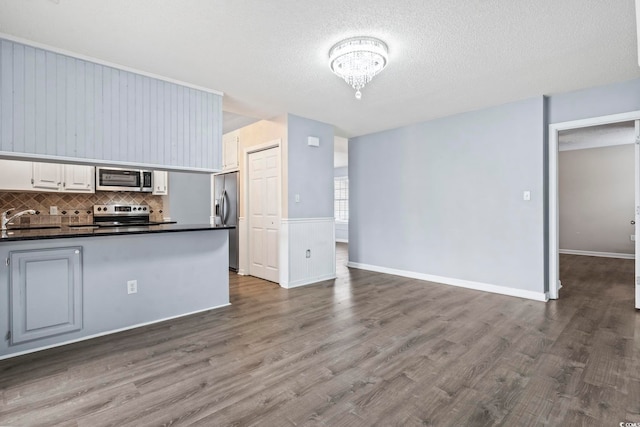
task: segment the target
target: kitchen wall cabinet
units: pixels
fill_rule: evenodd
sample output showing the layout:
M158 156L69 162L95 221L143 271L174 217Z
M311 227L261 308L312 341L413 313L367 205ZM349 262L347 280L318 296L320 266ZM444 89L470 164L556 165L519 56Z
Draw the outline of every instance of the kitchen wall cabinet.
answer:
M150 168L159 166L206 171L219 171L222 166L221 132L222 126L222 95L193 88L7 40L0 40L0 153L37 155L44 159L90 159L109 164L136 164Z
M168 172L164 171L153 171L153 188L152 195L168 195Z
M33 176L32 162L8 160L0 159L0 190L5 191L26 191L33 190L33 185L31 181Z
M62 187L63 170L62 165L58 164L48 163L32 162L32 187L36 189L54 190L59 191Z
M94 183L94 167L81 165L64 165L51 163L33 162L33 168L32 185L33 189L67 192L76 193L76 192L91 193L95 192Z
M0 191L41 191L46 192L95 193L94 180L95 168L91 166L79 165L66 165L51 163L5 160L0 160Z
M77 165L63 165L63 185L62 192L72 192L95 193L95 168L91 166Z
M10 344L12 345L81 330L83 322L82 297L82 247L66 247L62 248L9 252L10 276L10 305L11 309Z
M239 156L238 152L239 148L239 131L234 131L223 135L222 141L223 139L223 170L227 171L230 170L235 170L239 168Z

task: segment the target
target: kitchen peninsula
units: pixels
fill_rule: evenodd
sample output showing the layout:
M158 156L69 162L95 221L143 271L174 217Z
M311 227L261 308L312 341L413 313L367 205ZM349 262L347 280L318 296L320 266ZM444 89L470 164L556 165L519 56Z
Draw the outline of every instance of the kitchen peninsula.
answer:
M166 224L153 227L138 226L109 228L71 227L5 231L0 238L0 257L5 273L0 275L0 330L4 338L0 343L0 359L103 335L229 305L228 258L228 226Z

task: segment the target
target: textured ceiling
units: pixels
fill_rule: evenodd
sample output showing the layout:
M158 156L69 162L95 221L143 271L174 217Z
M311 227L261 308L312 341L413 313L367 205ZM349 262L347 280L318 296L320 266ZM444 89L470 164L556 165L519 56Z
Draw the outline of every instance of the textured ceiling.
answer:
M566 91L640 77L637 54L634 0L407 0L403 1L293 0L265 1L253 0L0 0L0 32L225 92L224 110L254 118L268 118L287 112L335 125L337 135L354 136L529 97ZM352 89L327 69L327 50L340 39L357 35L380 37L389 45L390 65L364 89L362 101L355 100Z

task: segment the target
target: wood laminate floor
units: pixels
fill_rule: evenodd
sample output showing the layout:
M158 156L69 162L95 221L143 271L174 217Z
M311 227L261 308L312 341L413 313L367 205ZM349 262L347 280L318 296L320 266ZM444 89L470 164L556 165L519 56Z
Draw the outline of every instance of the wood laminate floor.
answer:
M561 276L564 285L560 300L542 303L343 267L347 257L345 245L338 245L338 279L307 287L288 290L255 278L231 275L231 307L0 362L0 425L129 426L163 425L238 426L490 426L618 426L620 422L640 422L640 314L633 307L633 261L561 255Z

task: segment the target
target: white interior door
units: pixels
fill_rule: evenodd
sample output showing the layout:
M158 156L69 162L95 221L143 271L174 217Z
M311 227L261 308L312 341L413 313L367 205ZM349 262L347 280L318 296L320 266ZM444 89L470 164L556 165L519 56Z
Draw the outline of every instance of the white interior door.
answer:
M280 179L280 147L276 147L248 154L248 168L249 230L249 274L258 277L275 282L279 282L279 273L278 242L280 219L280 199L279 195Z
M636 120L636 142L635 146L636 150L635 152L636 174L635 186L636 190L636 213L635 217L636 225L635 223L636 246L636 308L640 308L640 231L640 157L640 120Z

